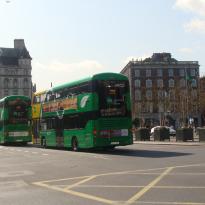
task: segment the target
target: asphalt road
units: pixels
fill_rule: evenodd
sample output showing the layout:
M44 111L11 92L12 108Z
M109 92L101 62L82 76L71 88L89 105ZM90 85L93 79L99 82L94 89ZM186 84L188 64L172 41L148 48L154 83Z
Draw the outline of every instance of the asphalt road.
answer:
M78 205L99 205L104 204L127 205L131 204L182 205L205 205L205 144L175 145L153 143L153 144L140 143L125 147L121 147L117 148L113 151L88 151L75 152L64 150L50 149L46 149L30 146L21 147L15 146L0 146L0 205Z

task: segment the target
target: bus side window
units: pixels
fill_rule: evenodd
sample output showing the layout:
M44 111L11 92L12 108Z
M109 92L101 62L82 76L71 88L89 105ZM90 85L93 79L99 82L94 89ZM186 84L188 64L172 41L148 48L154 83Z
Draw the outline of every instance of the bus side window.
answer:
M49 98L49 101L51 101L55 100L55 94L52 93Z
M46 94L45 102L49 102L52 94L53 93L49 92Z
M33 103L37 103L37 96L34 96L33 99Z
M55 99L60 99L61 97L61 93L59 92L57 92L53 95L55 95Z
M45 93L41 95L40 98L40 103L41 103L45 102L46 98L46 94Z

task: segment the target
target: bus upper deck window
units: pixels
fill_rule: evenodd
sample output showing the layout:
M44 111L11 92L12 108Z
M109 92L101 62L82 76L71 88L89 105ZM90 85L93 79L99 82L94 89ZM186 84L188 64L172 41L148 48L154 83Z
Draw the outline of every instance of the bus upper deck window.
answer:
M37 103L37 97L35 95L33 98L33 103Z
M40 101L41 103L45 102L46 98L46 94L42 94L40 97Z
M57 99L61 98L61 93L57 92L55 94L55 99Z

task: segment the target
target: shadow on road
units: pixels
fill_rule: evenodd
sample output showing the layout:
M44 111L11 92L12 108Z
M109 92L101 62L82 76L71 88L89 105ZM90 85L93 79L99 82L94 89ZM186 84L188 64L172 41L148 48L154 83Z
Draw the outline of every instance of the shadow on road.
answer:
M125 149L117 148L113 150L103 150L105 151L99 150L95 150L91 152L93 153L98 154L116 155L125 156L136 157L153 158L161 158L174 157L178 157L183 156L192 155L192 153L176 152L165 151L149 150L141 150Z
M191 155L192 155L192 153L178 152L153 150L145 150L139 149L141 150L136 149L122 148L116 148L114 149L83 149L79 151L82 153L84 152L89 153L99 154L110 155L127 156L132 157L153 158L160 158L177 157ZM27 146L11 145L10 146L17 147L21 147L32 148L34 147L43 148L39 145L34 145L28 144ZM62 151L72 151L65 148L56 148L52 147L46 149L50 149Z

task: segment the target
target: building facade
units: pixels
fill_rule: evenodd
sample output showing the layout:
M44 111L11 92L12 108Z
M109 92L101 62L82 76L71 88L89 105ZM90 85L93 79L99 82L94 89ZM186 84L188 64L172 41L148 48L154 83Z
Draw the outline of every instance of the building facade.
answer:
M205 126L205 76L201 76L203 77L200 77L200 87L199 102L200 106L201 122L201 126Z
M171 53L154 53L151 57L140 61L131 61L125 66L121 72L129 78L131 91L132 107L132 115L133 119L139 118L143 125L149 126L162 125L171 125L176 128L182 126L187 125L192 118L196 126L200 124L199 103L199 65L197 61L179 61L171 57Z
M25 46L24 41L23 39L15 39L14 42L14 48L4 48L0 47L0 98L2 98L9 95L23 95L31 97L32 95L32 89L31 62L32 59L28 51Z

